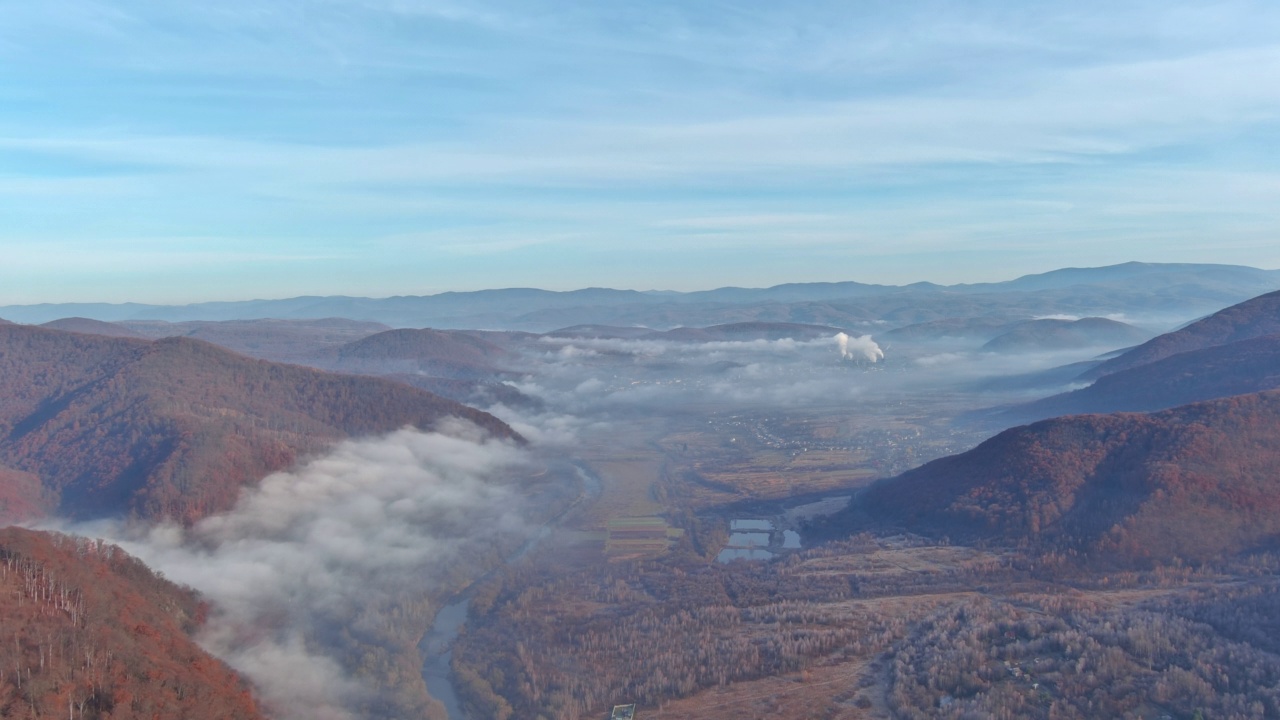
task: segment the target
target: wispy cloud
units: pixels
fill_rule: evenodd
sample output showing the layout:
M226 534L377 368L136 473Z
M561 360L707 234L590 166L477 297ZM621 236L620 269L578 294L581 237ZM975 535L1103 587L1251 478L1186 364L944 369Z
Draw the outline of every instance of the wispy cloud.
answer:
M522 117L482 121L470 139L362 144L271 142L214 136L101 134L97 137L10 137L0 140L0 147L78 156L85 160L197 172L259 173L312 185L358 185L370 183L456 183L587 184L599 182L697 180L721 184L726 176L768 172L755 182L774 180L778 174L885 166L913 166L953 163L1018 163L1077 162L1199 141L1236 128L1280 122L1280 85L1267 81L1280 74L1280 43L1272 46L1049 72L1007 87L948 90L832 102L789 103L709 121L607 122L596 119L542 119Z
M0 250L28 240L99 237L98 253L142 224L158 242L213 235L271 241L293 256L310 237L339 239L376 253L381 238L421 238L412 261L425 270L470 257L542 253L528 268L563 262L572 247L612 253L611 265L647 267L635 254L649 248L710 252L731 239L774 250L852 243L874 257L920 246L983 250L988 227L1027 239L1068 234L1154 260L1142 239L1188 228L1165 221L1171 212L1224 236L1280 230L1267 211L1279 169L1269 140L1280 121L1280 8L1264 2L1080 3L1056 7L991 1L952 6L917 1L864 7L823 1L798 6L756 2L714 7L664 0L648 4L359 0L293 3L238 0L201 6L145 0L51 0L13 8L0 34L0 207L13 222L0 232ZM1210 182L1200 197L1173 184L1217 174L1259 180L1223 207ZM829 256L793 265L801 280L831 272ZM1173 252L1208 260L1212 250L1175 237ZM371 275L391 260L385 256L351 270ZM1021 261L1046 269L1044 244ZM1098 264L1103 256L1065 257L1062 264ZM512 271L495 283L539 284ZM586 285L594 268L569 264ZM1232 261L1264 263L1265 257L1243 253Z

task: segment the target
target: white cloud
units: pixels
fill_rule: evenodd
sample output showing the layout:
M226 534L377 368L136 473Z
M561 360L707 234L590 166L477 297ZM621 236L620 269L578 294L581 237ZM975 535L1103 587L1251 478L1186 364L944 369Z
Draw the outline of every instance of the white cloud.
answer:
M371 690L345 673L320 640L357 616L359 610L388 599L418 597L430 590L440 570L475 544L495 542L501 535L524 534L520 502L507 481L527 462L524 452L506 443L481 437L476 428L458 424L446 434L402 430L377 439L347 441L295 470L273 474L242 495L234 510L207 518L188 530L168 525L148 529L106 524L62 528L113 541L174 581L194 587L213 603L213 615L199 637L201 644L252 679L274 716L284 719L349 718Z
M698 5L354 0L296 4L232 2L199 5L138 0L51 0L14 7L0 33L0 58L17 67L42 58L28 92L55 96L56 116L21 103L0 122L0 147L29 160L0 178L0 209L14 218L0 246L82 237L98 258L142 228L158 250L200 235L253 237L255 243L303 245L319 235L366 251L351 269L373 287L378 269L395 262L452 277L466 264L518 256L500 284L523 284L573 251L599 250L589 268L634 268L619 284L641 287L653 264L627 262L648 251L680 254L745 247L787 254L792 280L832 273L834 247L850 259L902 255L894 280L973 279L977 266L921 270L921 253L1005 250L1018 271L1183 253L1175 259L1218 259L1202 240L1208 235L1243 243L1226 262L1272 263L1278 179L1266 140L1280 117L1280 8L1262 2L1076 3L1069 6L905 2L871 8L849 3ZM741 281L725 271L708 285ZM42 162L63 170L41 175Z

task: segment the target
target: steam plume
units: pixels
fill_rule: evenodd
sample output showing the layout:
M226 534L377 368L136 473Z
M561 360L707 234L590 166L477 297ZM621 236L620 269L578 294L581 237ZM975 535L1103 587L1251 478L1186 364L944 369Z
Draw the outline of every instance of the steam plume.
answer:
M841 332L835 336L842 359L856 359L860 358L873 363L884 359L884 353L877 343L869 335L865 335L852 338L845 333Z

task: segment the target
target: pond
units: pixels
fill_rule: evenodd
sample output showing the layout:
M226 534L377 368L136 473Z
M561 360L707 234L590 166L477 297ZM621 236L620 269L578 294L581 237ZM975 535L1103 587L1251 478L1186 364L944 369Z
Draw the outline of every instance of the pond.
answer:
M736 532L731 534L727 544L730 547L746 548L755 547L768 547L770 543L770 534L765 532Z
M767 550L756 548L741 548L727 547L721 551L717 557L717 562L726 563L736 560L767 560L774 557L774 553Z
M745 518L747 519L731 519L730 524L731 534L725 547L717 556L717 562L725 563L736 560L767 560L774 557L775 553L768 550L773 542L772 533L775 526L771 520Z

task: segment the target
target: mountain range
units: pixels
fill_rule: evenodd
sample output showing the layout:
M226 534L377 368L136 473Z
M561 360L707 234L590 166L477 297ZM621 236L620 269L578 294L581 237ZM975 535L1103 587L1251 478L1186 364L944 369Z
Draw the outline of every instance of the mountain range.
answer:
M0 309L7 316L31 323L47 310L66 316L41 327L0 322L0 520L23 520L54 513L75 519L121 516L191 522L232 506L242 488L348 437L383 433L409 425L429 430L457 417L515 443L521 438L497 418L429 391L517 404L527 399L500 383L515 345L538 338L525 333L391 327L412 320L414 325L485 320L488 327L561 328L552 337L708 342L829 337L844 328L906 343L959 337L990 352L1137 344L1107 360L1053 370L1053 377L1092 383L1086 388L1009 410L1002 420L1082 412L1005 430L975 448L874 483L827 523L828 532L905 531L966 544L1015 548L1095 570L1211 562L1280 546L1280 298L1280 291L1254 297L1151 340L1143 328L1091 315L1156 310L1187 314L1280 286L1277 273L1226 266L1128 264L1106 268L1070 269L993 284L943 287L924 283L900 287L839 283L681 293L587 290L568 293L522 290L393 299L317 298L167 308L112 306ZM192 591L174 587L116 548L86 540L11 528L0 532L0 716L260 718L249 685L190 641L206 610ZM249 319L219 320L223 313L246 313Z
M591 324L568 327L545 333L547 337L573 339L619 339L652 340L692 343L793 339L802 341L833 337L839 333L849 331L835 327L800 323L778 322L740 322L702 327L680 327L669 330L654 330L642 327L621 327Z
M520 288L374 299L342 296L203 303L182 306L82 303L0 307L0 316L17 322L41 323L69 316L108 321L166 320L171 321L345 318L402 327L519 329L542 332L580 324L641 325L655 329L759 321L857 327L882 322L892 327L952 317L974 317L996 313L1015 313L1029 318L1066 312L1081 317L1106 315L1192 317L1280 287L1280 272L1239 266L1215 265L1126 263L1107 267L1063 269L1002 282L945 286L926 283L897 286L851 282L786 284L760 289L730 287L696 292L640 291L593 288L564 292Z
M122 328L135 336L151 338L182 337L207 341L245 355L274 361L307 364L313 359L333 352L344 345L392 328L380 323L349 320L340 318L286 320L270 319L171 322L159 321L129 321L101 324L111 328ZM113 334L99 325L74 327L59 324L65 321L57 320L43 326L99 334Z

